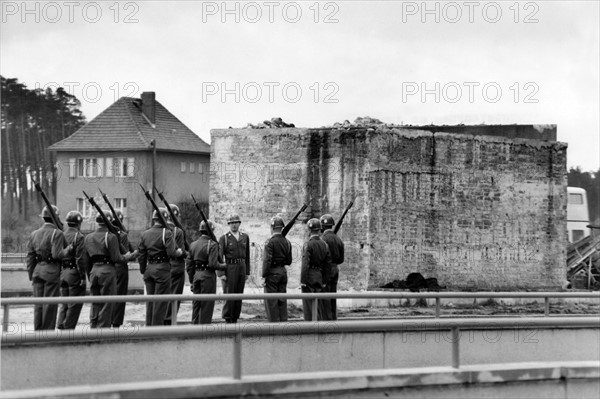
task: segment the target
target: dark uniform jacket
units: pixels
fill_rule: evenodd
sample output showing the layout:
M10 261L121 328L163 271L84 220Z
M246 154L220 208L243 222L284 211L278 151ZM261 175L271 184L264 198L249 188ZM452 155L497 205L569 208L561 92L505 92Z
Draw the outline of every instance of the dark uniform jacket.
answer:
M185 262L185 268L191 283L193 283L196 266L208 267L208 270L216 270L219 268L218 257L218 244L207 236L203 234L199 239L193 242L190 246L188 255Z
M344 262L344 244L342 240L331 230L327 230L321 235L321 239L328 245L331 257L331 262L336 265L338 265ZM324 281L328 281L331 276L330 273L330 268L327 268L324 272Z
M138 260L140 267L140 272L145 274L146 267L149 262L150 258L163 257L165 258L164 262L169 263L169 259L177 257L177 248L171 231L160 224L155 224L149 229L143 232L141 236L141 240L139 246L139 253Z
M172 227L173 229L176 247L182 249L183 253L181 257L177 258L174 259L182 261L186 258L187 253L185 251L186 244L185 240L185 236L183 230L173 225Z
M41 262L56 264L60 264L63 258L69 255L70 249L65 250L66 242L63 232L57 228L53 223L45 223L40 228L32 232L28 243L27 264L27 269L30 281L32 280L34 270L37 264Z
M301 278L301 284L311 284L315 282L309 281L309 269L319 269L322 273L325 269L330 267L331 257L327 244L318 236L312 236L304 245L302 253ZM318 283L322 283L322 281Z
M262 272L262 277L268 277L270 268L281 266L291 265L292 261L292 247L290 241L280 233L274 233L270 239L266 241L264 249L263 265Z
M64 233L65 239L67 244L71 244L73 247L73 251L71 255L63 259L63 264L71 265L72 264L76 265L80 275L81 280L85 280L86 272L86 268L83 260L84 242L85 235L80 232L79 228L68 226Z
M84 240L84 248L82 256L86 271L89 274L93 265L98 258L104 257L108 263L116 264L117 263L125 263L129 260L120 253L120 245L119 240L116 235L112 234L105 225L99 225L94 232L87 234Z
M239 240L236 239L231 232L228 232L219 238L219 242L220 248L227 264L231 264L239 261L237 260L242 258L245 262L245 271L246 275L250 275L250 246L249 237L246 233L239 232Z

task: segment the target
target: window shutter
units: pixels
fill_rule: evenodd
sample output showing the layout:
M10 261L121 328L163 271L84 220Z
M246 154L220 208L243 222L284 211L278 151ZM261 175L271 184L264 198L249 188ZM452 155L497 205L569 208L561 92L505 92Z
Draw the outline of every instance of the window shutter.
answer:
M108 177L113 177L113 158L106 158L105 176Z
M97 158L96 171L97 169L97 177L102 177L103 175L104 162L104 158Z
M132 156L131 158L127 158L127 177L134 177L135 170L134 169L134 159Z
M74 158L70 158L69 161L69 177L71 178L75 178L76 176L76 159Z

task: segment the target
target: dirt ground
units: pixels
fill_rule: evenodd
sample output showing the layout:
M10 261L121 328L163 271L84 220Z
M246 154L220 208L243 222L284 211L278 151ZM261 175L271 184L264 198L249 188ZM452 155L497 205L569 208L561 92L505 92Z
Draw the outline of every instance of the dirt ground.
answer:
M489 299L483 302L466 304L456 304L448 303L441 306L441 317L512 316L540 316L544 314L544 302L533 302L522 304L513 304L505 303L500 300ZM435 306L413 299L400 301L397 305L384 307L357 307L351 308L343 307L338 309L338 320L373 319L385 319L431 317L435 316ZM600 304L596 303L558 301L550 304L550 315L600 315ZM266 322L264 305L261 301L244 301L240 322ZM29 330L33 319L33 306L28 306L11 307L9 319L11 323L25 329ZM145 318L145 305L129 303L126 308L124 327L131 326L143 326ZM190 324L191 320L192 308L191 302L183 302L178 315L178 324ZM288 304L289 319L299 321L303 320L302 308L296 300ZM216 301L213 317L213 323L223 323L221 312L224 301ZM80 317L78 328L83 328L88 322L90 305L85 303Z

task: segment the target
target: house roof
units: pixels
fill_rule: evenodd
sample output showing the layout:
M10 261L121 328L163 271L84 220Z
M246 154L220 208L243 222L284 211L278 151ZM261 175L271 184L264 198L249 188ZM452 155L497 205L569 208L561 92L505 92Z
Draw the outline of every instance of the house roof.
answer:
M210 145L206 143L156 100L155 103L155 123L153 127L149 120L142 114L141 99L126 97L122 97L72 135L50 146L49 151L88 151L92 150L105 151L137 151L151 149L151 140L156 140L157 151L164 151L194 153L210 153Z

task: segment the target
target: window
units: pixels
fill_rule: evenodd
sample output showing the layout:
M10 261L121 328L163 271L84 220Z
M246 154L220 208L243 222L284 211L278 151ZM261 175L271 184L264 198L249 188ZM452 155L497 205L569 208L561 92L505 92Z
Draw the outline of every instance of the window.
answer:
M569 193L568 196L568 203L571 204L583 204L583 195L578 193Z
M115 158L110 161L111 162L115 177L134 177L134 158Z
M102 177L103 158L83 158L77 160L77 177Z
M182 173L186 172L186 162L181 162L181 171Z
M190 162L189 165L189 171L190 173L194 173L195 171L195 164L194 162Z
M576 242L584 238L584 231L582 230L572 230L572 242Z
M87 218L92 216L92 210L93 208L89 202L84 198L78 198L76 199L77 205L77 211L81 213L84 218Z
M127 207L127 199L125 198L114 198L114 206L115 210L120 210L123 214L124 217L128 216L127 215L126 209Z

